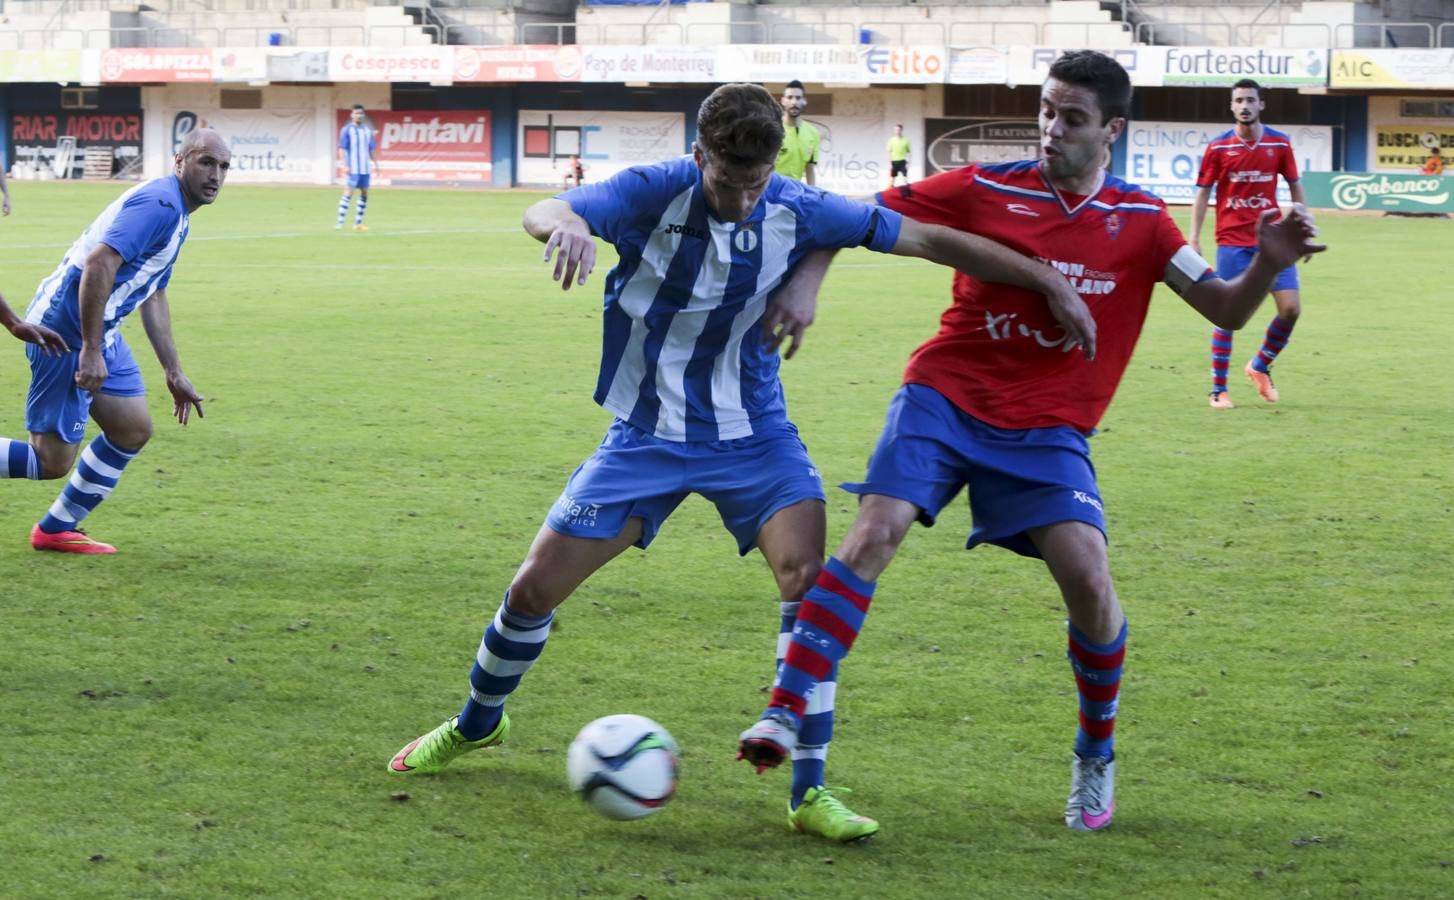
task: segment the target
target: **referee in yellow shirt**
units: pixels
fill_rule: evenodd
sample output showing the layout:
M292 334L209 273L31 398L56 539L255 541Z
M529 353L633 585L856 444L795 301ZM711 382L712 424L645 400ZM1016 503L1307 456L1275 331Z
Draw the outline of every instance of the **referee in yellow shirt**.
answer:
M890 164L890 169L888 187L892 188L898 184L898 180L901 175L904 183L908 183L907 163L911 147L910 142L903 134L903 124L896 124L893 136L887 142Z
M816 127L800 118L808 105L804 87L800 81L794 79L785 86L781 99L783 114L784 138L775 166L777 173L814 186L816 182L815 173L818 157L820 137Z

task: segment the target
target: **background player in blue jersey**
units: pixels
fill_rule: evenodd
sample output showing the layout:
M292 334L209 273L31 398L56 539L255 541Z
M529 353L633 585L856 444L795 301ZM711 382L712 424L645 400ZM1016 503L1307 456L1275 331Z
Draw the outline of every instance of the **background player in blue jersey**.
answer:
M25 317L28 323L54 330L64 342L65 352L53 355L43 343L27 347L32 373L26 411L29 444L0 437L0 478L54 479L64 477L80 454L80 463L48 513L32 530L31 543L36 549L89 554L113 554L116 548L89 538L78 525L113 490L124 469L152 435L153 426L138 365L118 328L127 315L138 308L149 340L164 371L176 418L185 426L193 410L202 417L202 399L183 372L171 331L167 284L188 231L190 213L216 200L225 180L232 155L221 137L209 128L188 132L175 158L175 173L134 187L108 206L72 245L56 270L41 283ZM101 434L81 451L88 415L101 427Z
M357 104L352 109L349 122L343 126L340 132L338 151L339 160L346 174L346 185L338 207L335 229L341 229L346 217L351 199L355 190L359 192L353 227L354 231L367 231L363 221L367 206L371 173L379 165L375 154L376 144L373 128L367 124L364 107Z
M793 622L798 604L823 563L826 522L822 481L786 412L775 349L784 340L791 356L813 316L817 296L776 291L805 255L820 248L857 246L930 260L1045 293L1067 329L1086 344L1094 340L1089 312L1059 273L982 238L902 219L897 213L846 200L773 173L783 134L780 108L769 92L755 85L735 84L718 88L700 107L694 156L628 170L531 206L523 224L555 257L554 277L566 288L585 281L595 263L594 235L614 244L621 262L606 278L601 369L595 399L616 417L597 451L577 469L549 513L484 636L470 676L470 697L460 714L406 745L388 764L393 773L434 772L463 752L500 743L510 730L503 703L543 650L555 609L590 575L631 545L646 548L675 507L691 492L713 501L743 555L758 547L775 575L784 623ZM796 829L838 840L855 840L876 832L877 822L851 812L823 786L824 754L831 731L832 689L820 692L812 732L795 764L789 821Z

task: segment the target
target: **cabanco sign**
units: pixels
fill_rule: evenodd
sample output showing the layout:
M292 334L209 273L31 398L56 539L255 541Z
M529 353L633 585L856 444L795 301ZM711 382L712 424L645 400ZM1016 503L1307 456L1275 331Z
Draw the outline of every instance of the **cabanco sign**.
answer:
M1309 207L1345 210L1376 210L1388 212L1423 213L1454 213L1454 178L1448 177L1397 175L1366 173L1327 173L1311 172L1303 177Z

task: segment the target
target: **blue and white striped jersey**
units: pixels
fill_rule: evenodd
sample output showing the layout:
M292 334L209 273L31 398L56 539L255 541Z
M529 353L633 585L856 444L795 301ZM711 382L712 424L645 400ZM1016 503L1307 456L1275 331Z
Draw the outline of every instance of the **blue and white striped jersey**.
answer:
M356 125L349 121L341 128L338 147L344 151L345 163L348 175L370 175L370 154L375 148L374 130L366 124Z
M158 290L166 287L189 228L189 217L178 178L170 175L135 186L110 204L71 246L54 272L42 281L25 315L26 322L44 324L58 332L74 351L81 347L79 288L85 261L100 243L116 251L123 260L106 303L104 319L104 349L113 346L120 321Z
M902 217L890 210L861 204L775 174L750 218L741 223L723 222L708 210L703 196L700 170L690 156L664 163L627 169L603 182L581 186L559 195L599 236L614 245L621 259L605 280L601 368L594 400L619 418L665 441L716 441L744 437L787 420L777 357L763 345L758 327L772 291L785 281L805 255L817 249L862 246L885 253L897 243Z

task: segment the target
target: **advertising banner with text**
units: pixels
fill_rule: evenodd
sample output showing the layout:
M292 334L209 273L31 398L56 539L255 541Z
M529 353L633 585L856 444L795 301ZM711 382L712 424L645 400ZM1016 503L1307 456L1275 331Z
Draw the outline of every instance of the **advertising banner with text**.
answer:
M660 45L585 46L582 52L582 80L592 82L617 83L636 81L663 83L716 83L722 81L718 76L718 48Z
M1070 47L1060 48L1046 47L1012 46L1007 49L1007 80L1010 85L1038 85L1043 83L1048 74L1050 65L1066 50L1079 48ZM1115 59L1126 70L1134 86L1161 86L1165 70L1165 47L1122 47L1099 50Z
M184 109L171 112L171 146L166 149L167 156L174 154L183 137L194 128L209 127L218 130L226 140L232 152L228 183L288 182L313 184L319 179L318 164L334 155L330 146L320 146L313 109L281 110L224 110Z
M72 160L70 177L80 178L83 174L85 150L91 147L105 147L111 151L113 172L141 157L143 144L143 113L106 113L71 111L69 112L16 114L11 117L10 142L17 162L25 161L39 168L51 168L55 159L57 140L62 137L75 137L76 150Z
M1454 156L1454 126L1441 126L1414 124L1404 125L1380 125L1375 126L1373 168L1378 171L1395 170L1423 171L1428 168L1428 174L1439 174Z
M1039 153L1039 128L1036 120L946 119L933 118L925 120L926 176L956 169L972 164L991 164L1037 158Z
M861 197L883 190L887 186L888 160L886 145L891 129L881 117L837 116L813 116L808 119L820 132L819 161L815 172L816 186L852 197Z
M367 110L366 114L376 133L377 176L380 183L489 183L492 177L490 115L488 111L433 111ZM335 132L348 121L351 110L338 108L335 115ZM335 161L335 177L341 182L344 174Z
M757 81L776 82L807 78L812 81L849 84L942 83L945 79L949 64L948 49L940 46L807 45L724 45L718 48L718 81Z
M1265 87L1322 87L1328 84L1328 50L1316 48L1281 49L1270 47L1251 48L1178 46L1157 49L1165 54L1163 84L1167 86L1218 86L1229 87L1239 79L1252 78Z
M1426 49L1391 49L1372 48L1355 50L1333 50L1329 86L1335 88L1387 88L1446 89L1454 88L1454 48Z
M209 82L213 80L213 50L209 48L177 49L167 48L148 48L126 49L111 48L100 51L99 74L101 83L154 83Z
M454 80L455 68L454 48L448 46L425 45L413 47L373 47L331 48L328 54L328 80L339 82L403 82L448 85Z
M572 155L580 155L586 181L601 181L622 170L635 165L655 163L686 152L685 122L682 113L654 113L520 110L515 178L521 184L559 186Z
M550 82L568 82L582 80L582 48L572 45L519 45L521 46L479 47L457 46L453 48L453 79L455 83Z
M1169 204L1191 204L1196 194L1196 180L1205 146L1212 139L1229 129L1226 124L1133 121L1126 128L1127 154L1125 179L1152 192ZM1333 134L1330 126L1286 126L1278 129L1289 135L1300 173L1332 170ZM1280 203L1291 202L1286 185L1278 178L1278 198Z
M1345 210L1374 210L1388 212L1434 214L1454 213L1454 177L1444 177L1363 173L1338 173L1314 172L1304 178L1309 207Z

